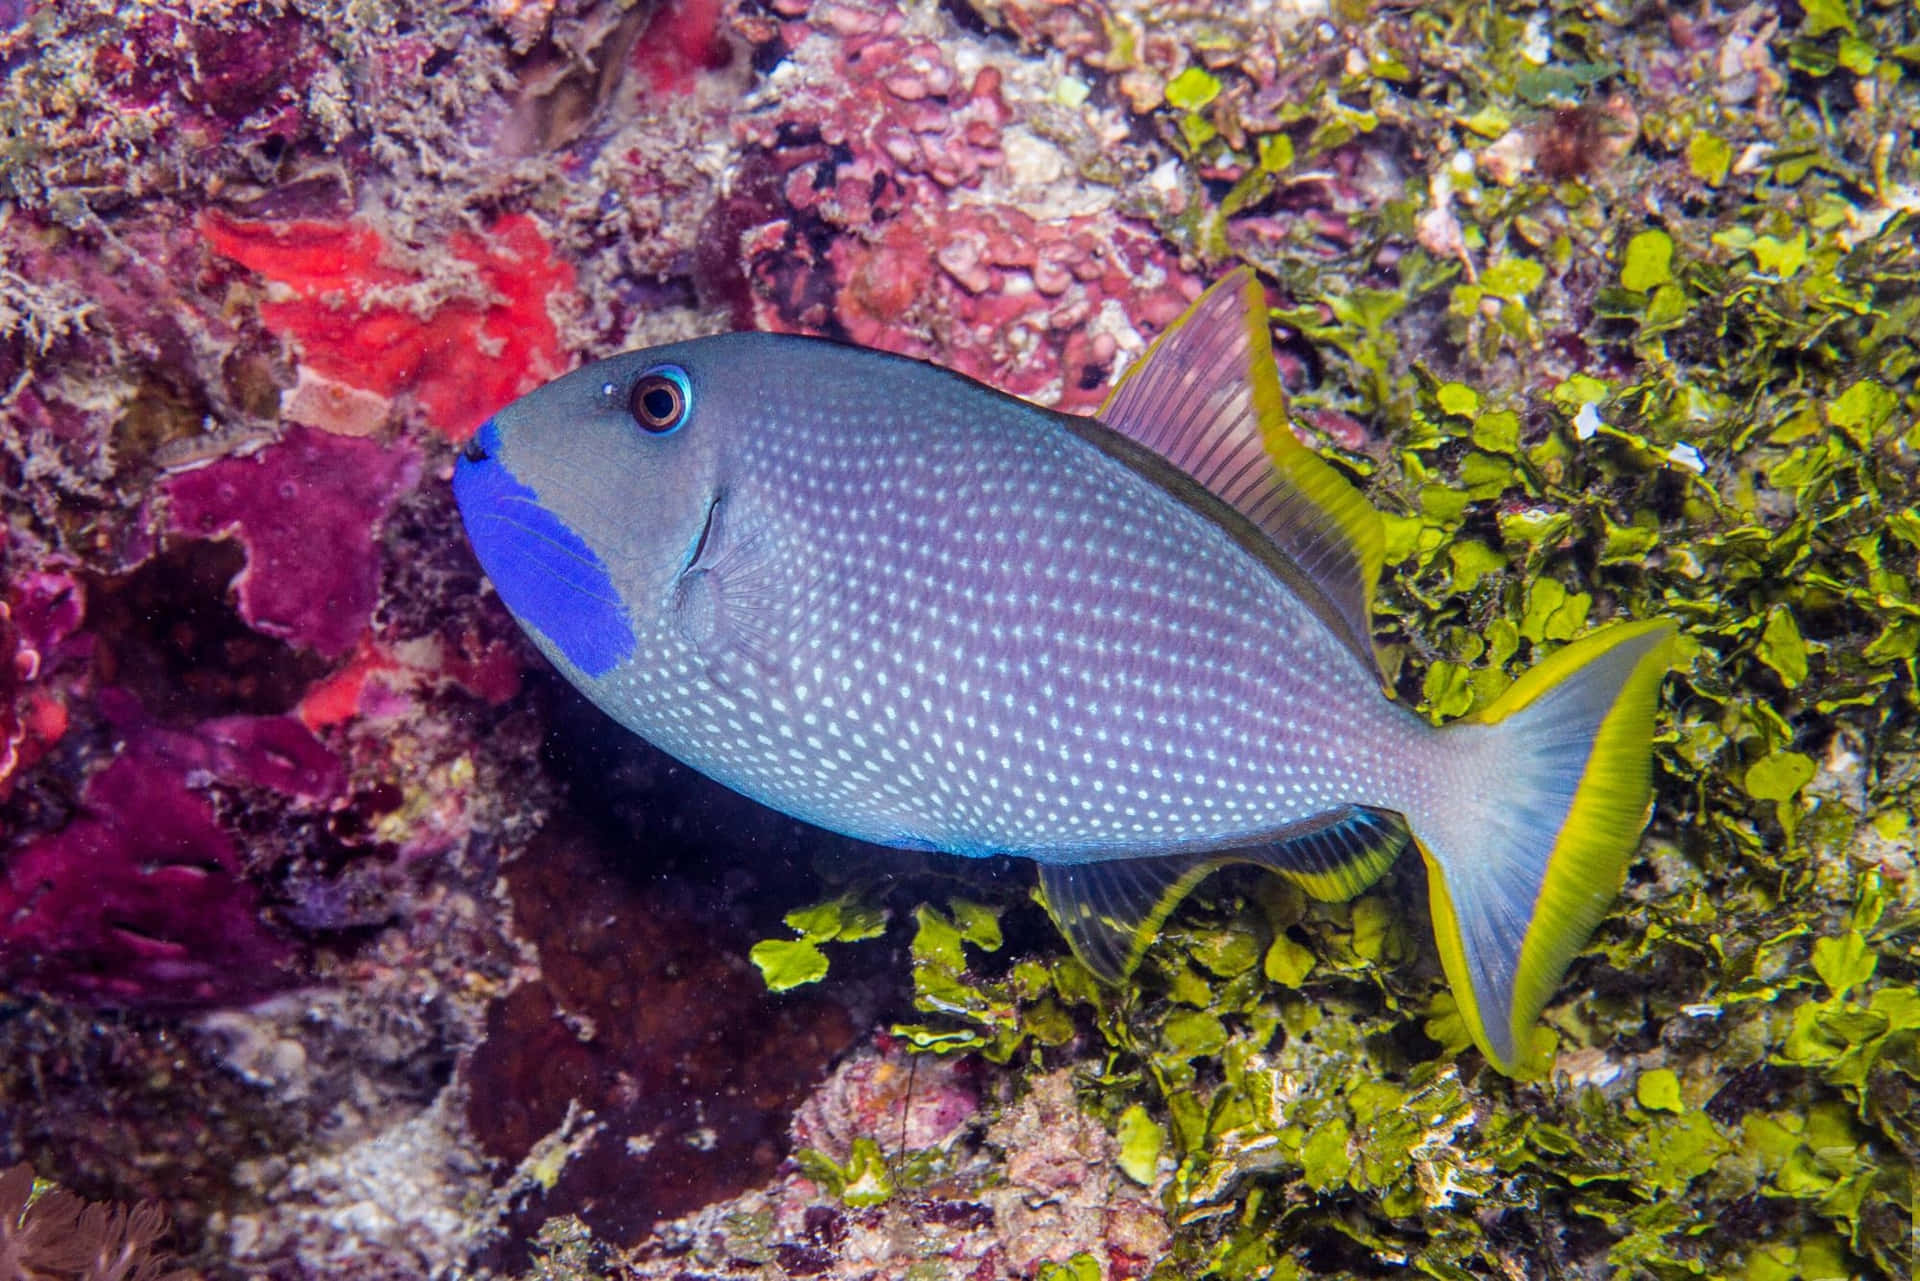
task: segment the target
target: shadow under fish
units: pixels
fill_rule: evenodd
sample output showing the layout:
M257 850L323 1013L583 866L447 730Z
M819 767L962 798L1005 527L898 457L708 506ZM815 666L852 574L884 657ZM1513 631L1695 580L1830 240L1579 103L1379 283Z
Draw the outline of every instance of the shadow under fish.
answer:
M1369 625L1384 543L1377 515L1353 486L1292 435L1272 358L1263 290L1244 268L1214 285L1126 374L1095 419L1059 414L913 359L796 336L738 333L637 351L592 364L523 397L483 424L456 465L454 491L476 554L509 609L554 666L615 720L700 772L794 817L880 845L965 855L1014 854L1035 860L1047 906L1079 957L1105 981L1124 978L1178 900L1209 872L1230 862L1266 866L1328 900L1359 894L1412 842L1425 857L1437 948L1473 1040L1505 1072L1525 1064L1534 1020L1617 893L1649 810L1652 720L1674 633L1667 621L1615 624L1557 650L1474 718L1437 729L1385 695Z

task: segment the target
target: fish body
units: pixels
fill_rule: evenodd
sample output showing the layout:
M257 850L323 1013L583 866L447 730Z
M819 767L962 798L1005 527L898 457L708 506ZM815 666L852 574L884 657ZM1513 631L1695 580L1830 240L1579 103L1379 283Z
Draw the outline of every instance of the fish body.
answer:
M634 352L585 367L519 400L484 425L456 468L455 492L480 562L541 652L617 722L721 783L804 820L878 844L967 855L1018 854L1039 862L1049 905L1078 952L1106 978L1124 974L1179 894L1220 862L1261 862L1329 898L1357 893L1418 833L1430 860L1463 864L1443 882L1435 912L1455 925L1440 945L1479 1041L1503 1067L1614 888L1645 814L1647 725L1667 635L1661 626L1619 629L1580 655L1583 677L1524 694L1548 710L1438 730L1384 696L1367 634L1378 520L1343 480L1286 434L1256 285L1239 275L1211 291L1122 384L1098 421L1059 414L918 361L802 338L740 333ZM1627 700L1630 743L1605 761L1609 819L1604 852L1550 872L1603 733ZM1545 906L1553 938L1544 954L1533 926ZM1504 832L1531 851L1530 855L1503 854Z
M1014 853L1063 862L1245 844L1358 795L1399 807L1424 777L1424 724L1380 696L1377 677L1333 637L1295 592L1214 521L1083 437L1070 419L916 363L848 347L739 333L647 355L690 368L696 405L711 396L706 369L750 368L766 375L762 403L742 403L741 428L702 485L704 542L683 556L608 557L607 576L619 598L659 603L636 616L625 658L594 674L569 656L564 624L534 628L535 643L612 717L705 774L790 814L871 842L967 854ZM595 366L548 390L596 401L611 372ZM641 506L607 510L607 537L648 517ZM911 431L889 410L912 405Z

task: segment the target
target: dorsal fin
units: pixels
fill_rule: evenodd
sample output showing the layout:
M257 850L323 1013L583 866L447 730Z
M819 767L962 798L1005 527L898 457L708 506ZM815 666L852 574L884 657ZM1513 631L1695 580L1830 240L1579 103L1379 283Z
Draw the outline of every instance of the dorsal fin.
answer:
M1253 273L1242 266L1215 284L1127 370L1097 417L1106 426L1168 462L1236 510L1262 533L1322 599L1310 600L1364 663L1375 667L1371 622L1373 593L1384 557L1384 537L1377 514L1353 486L1293 435L1273 360L1264 293Z

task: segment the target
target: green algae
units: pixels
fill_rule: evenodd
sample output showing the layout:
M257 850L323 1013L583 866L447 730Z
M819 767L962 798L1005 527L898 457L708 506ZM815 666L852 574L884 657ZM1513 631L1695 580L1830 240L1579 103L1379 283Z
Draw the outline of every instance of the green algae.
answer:
M822 980L828 972L829 961L819 945L830 942L850 943L877 937L885 931L886 917L880 909L863 903L850 891L835 898L787 913L784 920L799 938L763 940L750 949L750 958L759 969L770 991L780 992Z
M1105 1274L1099 1259L1088 1253L1079 1253L1062 1262L1048 1262L1041 1265L1034 1274L1035 1281L1103 1281Z
M867 1135L854 1138L846 1162L839 1162L816 1149L802 1149L794 1155L802 1172L829 1195L836 1197L850 1208L865 1208L883 1204L894 1197L897 1187L895 1171L875 1140Z
M1143 1105L1136 1103L1128 1107L1119 1118L1117 1132L1120 1149L1117 1160L1123 1172L1137 1183L1150 1188L1156 1180L1167 1143L1167 1130L1150 1115Z

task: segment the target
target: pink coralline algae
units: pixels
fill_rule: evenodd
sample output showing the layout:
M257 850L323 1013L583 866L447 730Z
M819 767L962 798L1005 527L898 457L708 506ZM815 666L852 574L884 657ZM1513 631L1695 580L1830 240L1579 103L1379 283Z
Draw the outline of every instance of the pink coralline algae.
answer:
M374 534L393 501L419 481L419 461L411 447L381 445L293 426L283 440L249 457L230 457L168 479L160 489L172 531L198 538L236 537L246 551L247 563L234 584L241 616L258 631L313 649L329 659L349 653L368 627L378 588L380 557Z
M267 789L291 800L313 804L328 802L340 793L345 777L341 763L295 718L283 716L238 716L218 718L201 723L190 733L151 732L152 740L177 767L232 783Z
M315 803L333 798L343 782L339 764L299 723L287 718L224 717L187 734L140 724L140 712L124 697L103 697L114 719L134 724L117 757L86 782L78 815L62 828L9 853L0 882L0 981L97 1004L182 1008L252 999L290 983L293 948L265 925L241 849L190 778L267 788L293 800Z
M407 714L413 707L413 697L422 691L451 683L496 706L509 700L521 690L523 667L518 652L503 640L464 633L451 638L431 637L410 643L396 652L365 637L348 662L305 692L295 712L302 723L314 730L362 719L381 720Z
M192 15L156 7L131 24L120 42L97 47L90 69L102 110L139 116L153 124L150 149L207 153L221 145L245 143L265 146L277 153L315 130L307 110L308 88L328 59L300 19L295 16L235 13L219 24L193 20ZM101 174L103 185L126 175Z
M363 221L253 223L211 213L202 218L201 232L216 253L268 279L281 295L260 304L261 318L271 331L296 344L312 400L331 399L354 435L380 426L380 401L410 395L432 427L451 440L464 440L491 411L564 371L567 365L548 299L571 292L575 281L572 265L557 259L533 219L523 214L500 217L483 236L463 231L451 235L445 251L476 273L482 291L476 296L425 294L423 274L394 265L391 249L378 231ZM324 416L326 408L309 405L308 412Z
M829 333L948 365L1009 392L1081 410L1101 403L1121 353L1115 327L1165 328L1198 293L1199 283L1150 227L1107 212L1032 214L995 187L1009 185L1006 130L1016 119L1000 69L990 63L965 74L947 48L907 34L905 13L894 5L782 0L773 7L788 20L749 28L810 71L773 109L744 119L739 128L749 149L743 178L715 215L715 233L740 255L736 266L749 292L743 319L762 329ZM1124 306L1117 317L1102 314L1109 299Z
M1072 1068L1027 1075L1018 1099L977 1097L974 1078L993 1079L981 1065L922 1058L914 1065L897 1047L848 1057L794 1115L792 1143L844 1167L856 1139L877 1144L890 1172L937 1149L940 1174L926 1186L876 1205L853 1206L816 1183L799 1161L783 1167L779 1177L732 1201L709 1205L636 1251L625 1274L635 1281L670 1281L732 1274L737 1259L770 1256L781 1275L867 1281L928 1275L983 1281L1011 1281L1055 1274L1082 1276L1075 1257L1092 1255L1106 1281L1129 1281L1157 1273L1171 1240L1165 1213L1115 1170L1115 1141L1077 1100ZM909 1104L913 1112L903 1128L901 1109Z
M864 1137L913 1151L945 1145L979 1114L982 1103L978 1082L980 1063L971 1059L930 1058L915 1063L899 1040L885 1037L839 1064L828 1082L795 1111L791 1136L796 1147L814 1149L842 1162L848 1158L856 1140Z
M74 638L84 618L84 594L79 584L65 573L40 570L13 575L0 592L0 802L9 795L16 775L34 766L67 731L69 714L65 698L52 681L66 649L88 646L86 637Z
M720 34L721 0L677 0L661 7L634 49L633 63L655 93L684 94L693 89L701 72L726 66L732 52Z

